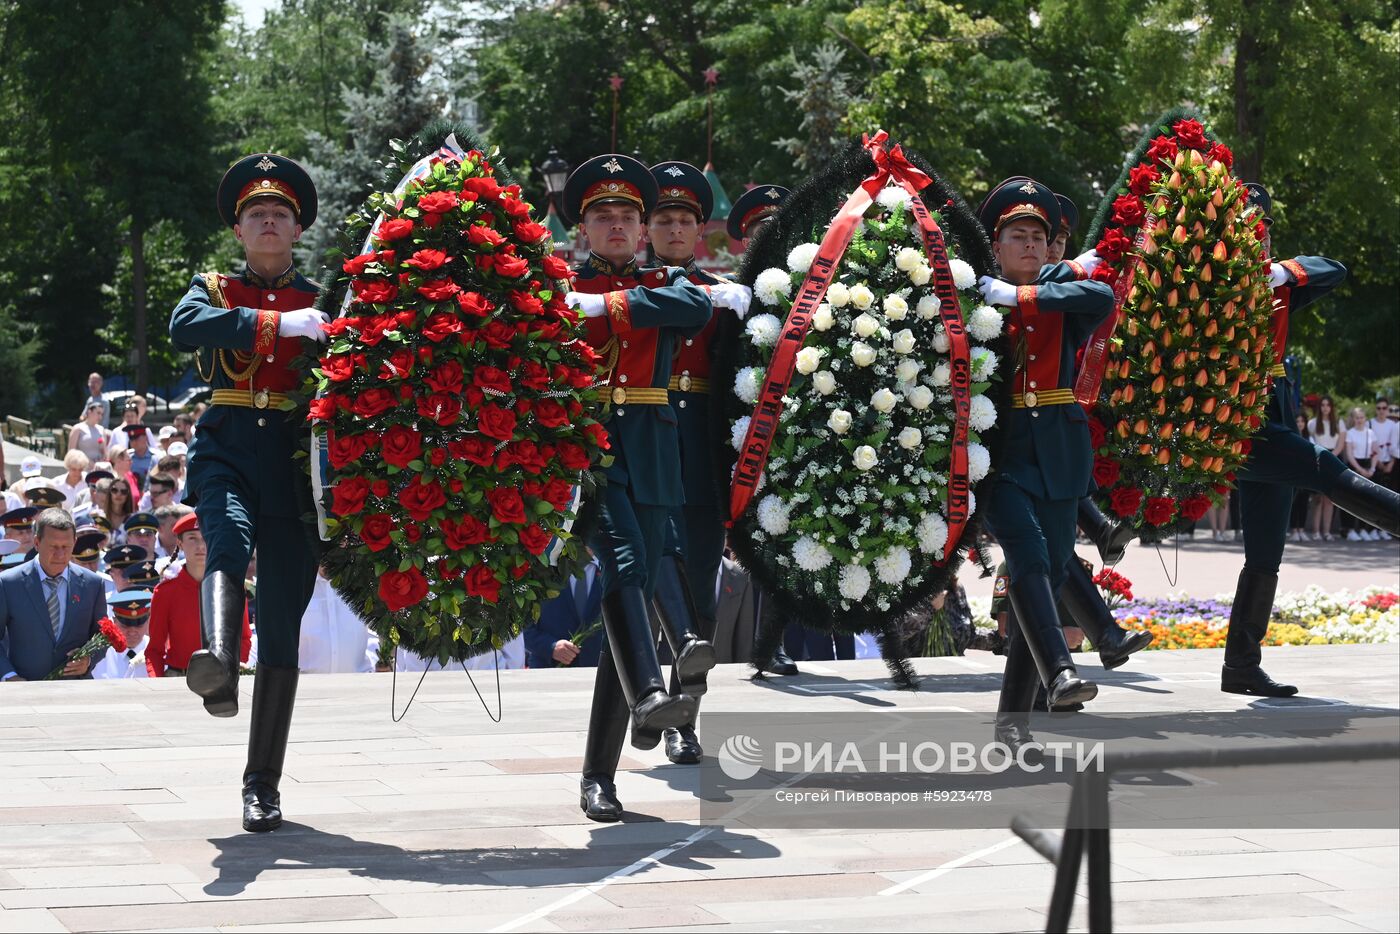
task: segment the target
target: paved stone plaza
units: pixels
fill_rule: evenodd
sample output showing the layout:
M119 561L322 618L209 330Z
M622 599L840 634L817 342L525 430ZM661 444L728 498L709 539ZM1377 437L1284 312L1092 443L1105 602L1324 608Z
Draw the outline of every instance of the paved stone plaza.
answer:
M825 831L728 830L696 823L695 769L665 764L661 751L626 752L618 785L630 819L614 826L590 823L577 810L577 779L592 672L515 670L501 675L505 717L495 725L460 671L431 673L403 722L391 722L388 674L303 677L283 790L290 823L271 836L241 833L237 792L248 715L229 721L209 718L179 680L7 686L0 709L0 826L0 928L5 931L212 930L266 931L722 929L742 931L865 930L1043 930L1053 868L1007 830ZM1117 831L1113 835L1114 917L1119 930L1394 931L1400 928L1400 836L1394 831ZM713 674L707 711L838 710L881 704L899 709L992 710L1002 660L982 652L963 658L918 660L922 691L892 692L878 660L805 665L802 677L752 684L741 666L724 666ZM1232 711L1251 707L1250 699L1217 692L1218 651L1147 652L1108 676L1094 710ZM1400 705L1399 646L1268 648L1270 673L1304 686L1304 693L1376 708ZM480 672L476 680L494 707L494 682ZM1086 925L1083 882L1074 924ZM398 682L401 704L412 685L407 677Z

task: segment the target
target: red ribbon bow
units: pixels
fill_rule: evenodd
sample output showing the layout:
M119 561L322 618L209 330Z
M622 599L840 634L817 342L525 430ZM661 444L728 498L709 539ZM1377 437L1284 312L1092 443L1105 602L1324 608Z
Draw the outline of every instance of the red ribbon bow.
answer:
M863 135L862 144L875 162L877 171L860 184L874 199L891 178L912 188L912 193L918 192L931 183L931 178L907 160L899 143L887 149L888 133L880 129L874 136Z

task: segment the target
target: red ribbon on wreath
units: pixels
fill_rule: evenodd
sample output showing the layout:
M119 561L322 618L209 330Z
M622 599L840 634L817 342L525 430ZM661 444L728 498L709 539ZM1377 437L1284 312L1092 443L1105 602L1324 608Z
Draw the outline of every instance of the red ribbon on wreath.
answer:
M940 301L940 314L949 342L954 417L947 502L949 536L939 565L947 561L956 550L969 516L970 494L967 452L972 378L969 347L942 231L917 194L932 180L906 159L899 144L887 149L888 134L882 130L862 140L877 169L852 192L829 226L779 335L740 452L731 488L730 524L745 512L754 495L778 430L783 398L793 378L796 356L811 325L812 316L821 301L865 211L890 180L897 182L911 197L911 209L920 227L926 256L932 269L934 290Z

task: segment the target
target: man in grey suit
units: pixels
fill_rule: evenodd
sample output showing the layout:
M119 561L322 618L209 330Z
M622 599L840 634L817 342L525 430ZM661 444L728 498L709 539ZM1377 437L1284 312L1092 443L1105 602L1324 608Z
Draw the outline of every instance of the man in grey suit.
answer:
M69 656L99 630L99 621L107 612L103 578L70 562L76 537L73 520L60 508L50 508L41 513L35 521L35 546L38 553L34 559L0 573L0 681L40 680L62 665L64 678L88 678L91 659L69 660Z

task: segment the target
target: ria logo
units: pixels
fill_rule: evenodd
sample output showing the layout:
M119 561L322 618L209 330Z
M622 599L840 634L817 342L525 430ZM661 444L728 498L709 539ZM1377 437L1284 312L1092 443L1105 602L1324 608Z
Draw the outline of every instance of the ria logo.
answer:
M743 781L751 778L758 773L762 764L762 754L760 744L753 738L745 734L737 734L725 740L717 756L718 762L723 772L730 778L737 781Z

